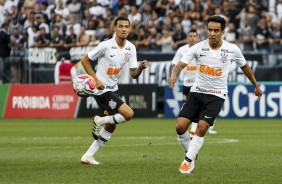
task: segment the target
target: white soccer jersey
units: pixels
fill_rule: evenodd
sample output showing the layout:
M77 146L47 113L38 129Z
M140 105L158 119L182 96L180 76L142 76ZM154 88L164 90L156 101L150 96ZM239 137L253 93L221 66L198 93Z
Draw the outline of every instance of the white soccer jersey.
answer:
M117 44L115 38L113 38L99 44L99 45L88 53L88 57L92 60L98 59L97 69L96 74L97 77L105 86L104 90L97 90L93 93L96 95L100 95L108 91L114 91L118 90L117 80L119 79L120 73L123 67L128 64L129 68L137 68L137 61L136 48L131 42L127 41L124 47L120 48Z
M195 59L193 59L190 63L189 61L189 65L187 65L183 71L184 76L183 79L183 85L187 87L188 87L192 86L195 80L196 75L196 71L197 69ZM175 65L179 63L185 52L189 49L189 45L186 44L178 49L172 61L172 64Z
M225 99L228 91L227 86L227 80L231 66L232 62L236 63L238 67L243 67L246 63L246 61L240 50L236 45L223 40L222 46L217 50L212 50L209 45L208 40L205 40L197 44L196 44L187 50L181 60L183 63L189 64L195 57L197 68L197 73L195 81L191 89L191 92L195 92L215 95Z

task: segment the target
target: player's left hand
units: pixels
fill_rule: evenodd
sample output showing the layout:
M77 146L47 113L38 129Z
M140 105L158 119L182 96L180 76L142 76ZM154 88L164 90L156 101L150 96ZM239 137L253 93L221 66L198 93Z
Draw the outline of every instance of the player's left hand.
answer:
M256 96L258 96L259 101L260 100L262 96L262 91L258 85L257 88L256 86L254 92Z
M171 77L168 79L169 86L171 89L174 88L176 81L176 79Z
M141 66L139 66L142 70L147 68L149 65L147 61L148 60L143 60L140 65Z

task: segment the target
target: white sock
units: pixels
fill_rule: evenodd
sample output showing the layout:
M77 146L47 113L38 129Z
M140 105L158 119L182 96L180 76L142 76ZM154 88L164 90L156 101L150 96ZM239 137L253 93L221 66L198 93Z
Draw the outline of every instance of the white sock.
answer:
M118 112L117 114L109 116L101 117L97 123L101 124L102 125L107 123L114 124L120 124L126 122L125 118L120 114Z
M89 148L85 154L86 155L88 155L93 156L100 148L104 146L107 141L111 138L112 133L111 133L107 131L103 128L100 130L100 135L97 141L96 139Z
M195 135L191 141L189 147L188 151L186 155L186 157L187 157L192 160L195 160L198 153L202 146L204 141L204 137L200 137L196 135Z
M190 131L191 132L195 133L196 131L196 130L198 123L192 122L191 126Z
M178 140L184 151L187 152L188 150L190 138L189 132L188 134L187 130L184 134L180 135L177 134L178 138Z

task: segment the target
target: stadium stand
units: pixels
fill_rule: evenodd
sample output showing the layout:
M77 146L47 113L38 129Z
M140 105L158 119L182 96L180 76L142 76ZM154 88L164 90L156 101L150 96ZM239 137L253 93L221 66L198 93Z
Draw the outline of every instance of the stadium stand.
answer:
M208 16L216 14L225 17L228 23L226 29L224 39L230 40L241 48L244 52L253 53L263 53L272 55L272 59L280 62L273 62L279 66L281 60L282 36L282 0L143 0L50 0L0 0L0 24L1 28L0 35L8 34L10 38L9 48L0 50L0 67L8 70L1 71L1 82L24 83L28 82L28 76L27 72L28 64L27 57L23 57L19 60L14 55L19 48L19 53L28 53L28 48L46 47L59 48L60 53L68 53L71 48L77 46L94 46L103 41L108 39L113 35L113 31L110 27L113 18L118 15L123 15L128 16L131 21L132 31L128 39L135 44L139 52L160 53L172 53L185 43L183 41L188 31L192 28L196 28L202 40L207 38L204 22ZM15 42L20 42L23 47L15 48ZM6 38L0 37L0 43ZM35 69L43 65L34 65ZM18 34L13 33L16 28ZM60 60L60 54L56 60ZM7 52L11 52L7 56Z

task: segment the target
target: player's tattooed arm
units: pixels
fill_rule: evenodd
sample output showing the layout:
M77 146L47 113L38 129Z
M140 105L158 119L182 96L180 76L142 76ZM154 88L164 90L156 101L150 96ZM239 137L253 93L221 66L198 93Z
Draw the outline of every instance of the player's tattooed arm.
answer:
M176 81L179 75L183 68L187 66L187 64L180 61L178 64L173 67L171 76L168 81L170 88L173 88Z

